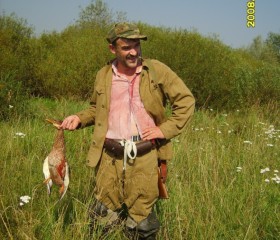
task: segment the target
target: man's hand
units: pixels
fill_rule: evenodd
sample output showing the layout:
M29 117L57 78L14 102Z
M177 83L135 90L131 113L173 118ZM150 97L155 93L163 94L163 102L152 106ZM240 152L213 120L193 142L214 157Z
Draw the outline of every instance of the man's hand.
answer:
M76 115L71 115L65 118L60 126L60 128L61 128L65 130L70 130L70 131L74 130L78 127L81 122L79 117Z
M142 139L145 140L150 140L158 138L160 139L164 139L165 137L159 127L152 127L150 128L146 128L142 133Z

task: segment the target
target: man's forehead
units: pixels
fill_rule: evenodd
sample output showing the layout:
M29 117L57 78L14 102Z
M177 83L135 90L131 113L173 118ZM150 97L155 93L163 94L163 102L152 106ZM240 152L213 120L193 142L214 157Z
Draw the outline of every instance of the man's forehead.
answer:
M116 43L119 45L127 45L140 43L140 39L133 39L119 38Z

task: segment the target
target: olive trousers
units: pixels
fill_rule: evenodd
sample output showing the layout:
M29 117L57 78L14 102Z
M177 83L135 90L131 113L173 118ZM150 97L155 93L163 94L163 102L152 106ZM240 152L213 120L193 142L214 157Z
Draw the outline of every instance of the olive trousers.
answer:
M158 188L158 163L157 150L153 149L148 153L142 156L137 156L134 160L128 159L124 171L124 163L123 158L117 157L112 153L107 151L104 148L100 162L96 170L96 186L94 190L96 199L106 206L109 210L116 211L121 208L124 203L127 208L129 216L137 223L138 223L147 218L152 211L154 205L158 198L159 193Z

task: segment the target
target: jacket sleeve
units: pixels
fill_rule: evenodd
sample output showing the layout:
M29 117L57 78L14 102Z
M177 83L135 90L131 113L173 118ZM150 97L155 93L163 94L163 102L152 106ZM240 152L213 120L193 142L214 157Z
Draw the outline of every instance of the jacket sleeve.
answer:
M92 96L90 101L90 105L88 108L77 113L75 114L80 118L81 122L80 128L82 128L90 126L95 124L96 112L96 104L97 96L96 85L97 84L95 84ZM96 83L96 81L94 82Z
M94 91L93 96L90 102L90 107L75 114L80 118L81 122L80 128L83 128L89 126L94 125L95 121L96 107L95 98L96 93Z
M170 68L163 64L162 68L165 70L161 72L160 83L159 83L165 97L170 102L171 108L171 114L166 121L162 123L159 127L163 133L166 139L170 139L180 134L184 129L190 120L194 112L195 100L191 92L182 80L182 79L178 77L176 73L171 70Z

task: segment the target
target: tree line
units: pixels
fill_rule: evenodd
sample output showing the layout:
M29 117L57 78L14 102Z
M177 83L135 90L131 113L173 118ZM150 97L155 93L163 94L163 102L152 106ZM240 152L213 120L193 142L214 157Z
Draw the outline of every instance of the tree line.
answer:
M18 110L24 109L30 97L59 98L85 100L90 97L96 72L113 57L110 53L105 38L108 31L114 22L127 20L125 13L112 11L102 0L94 0L85 9L81 9L80 15L77 21L60 32L47 32L35 37L33 28L29 26L26 20L19 18L15 14L8 15L0 14L0 103L1 117L5 116L16 105ZM224 44L216 37L205 37L195 31L152 26L138 21L141 31L148 36L148 41L142 43L143 57L154 58L164 62L182 78L194 94L197 101L197 107L208 107L227 110L247 107L257 104L263 105L273 103L280 104L280 34L270 32L265 40L260 37L255 38L251 45L245 48L234 49Z

